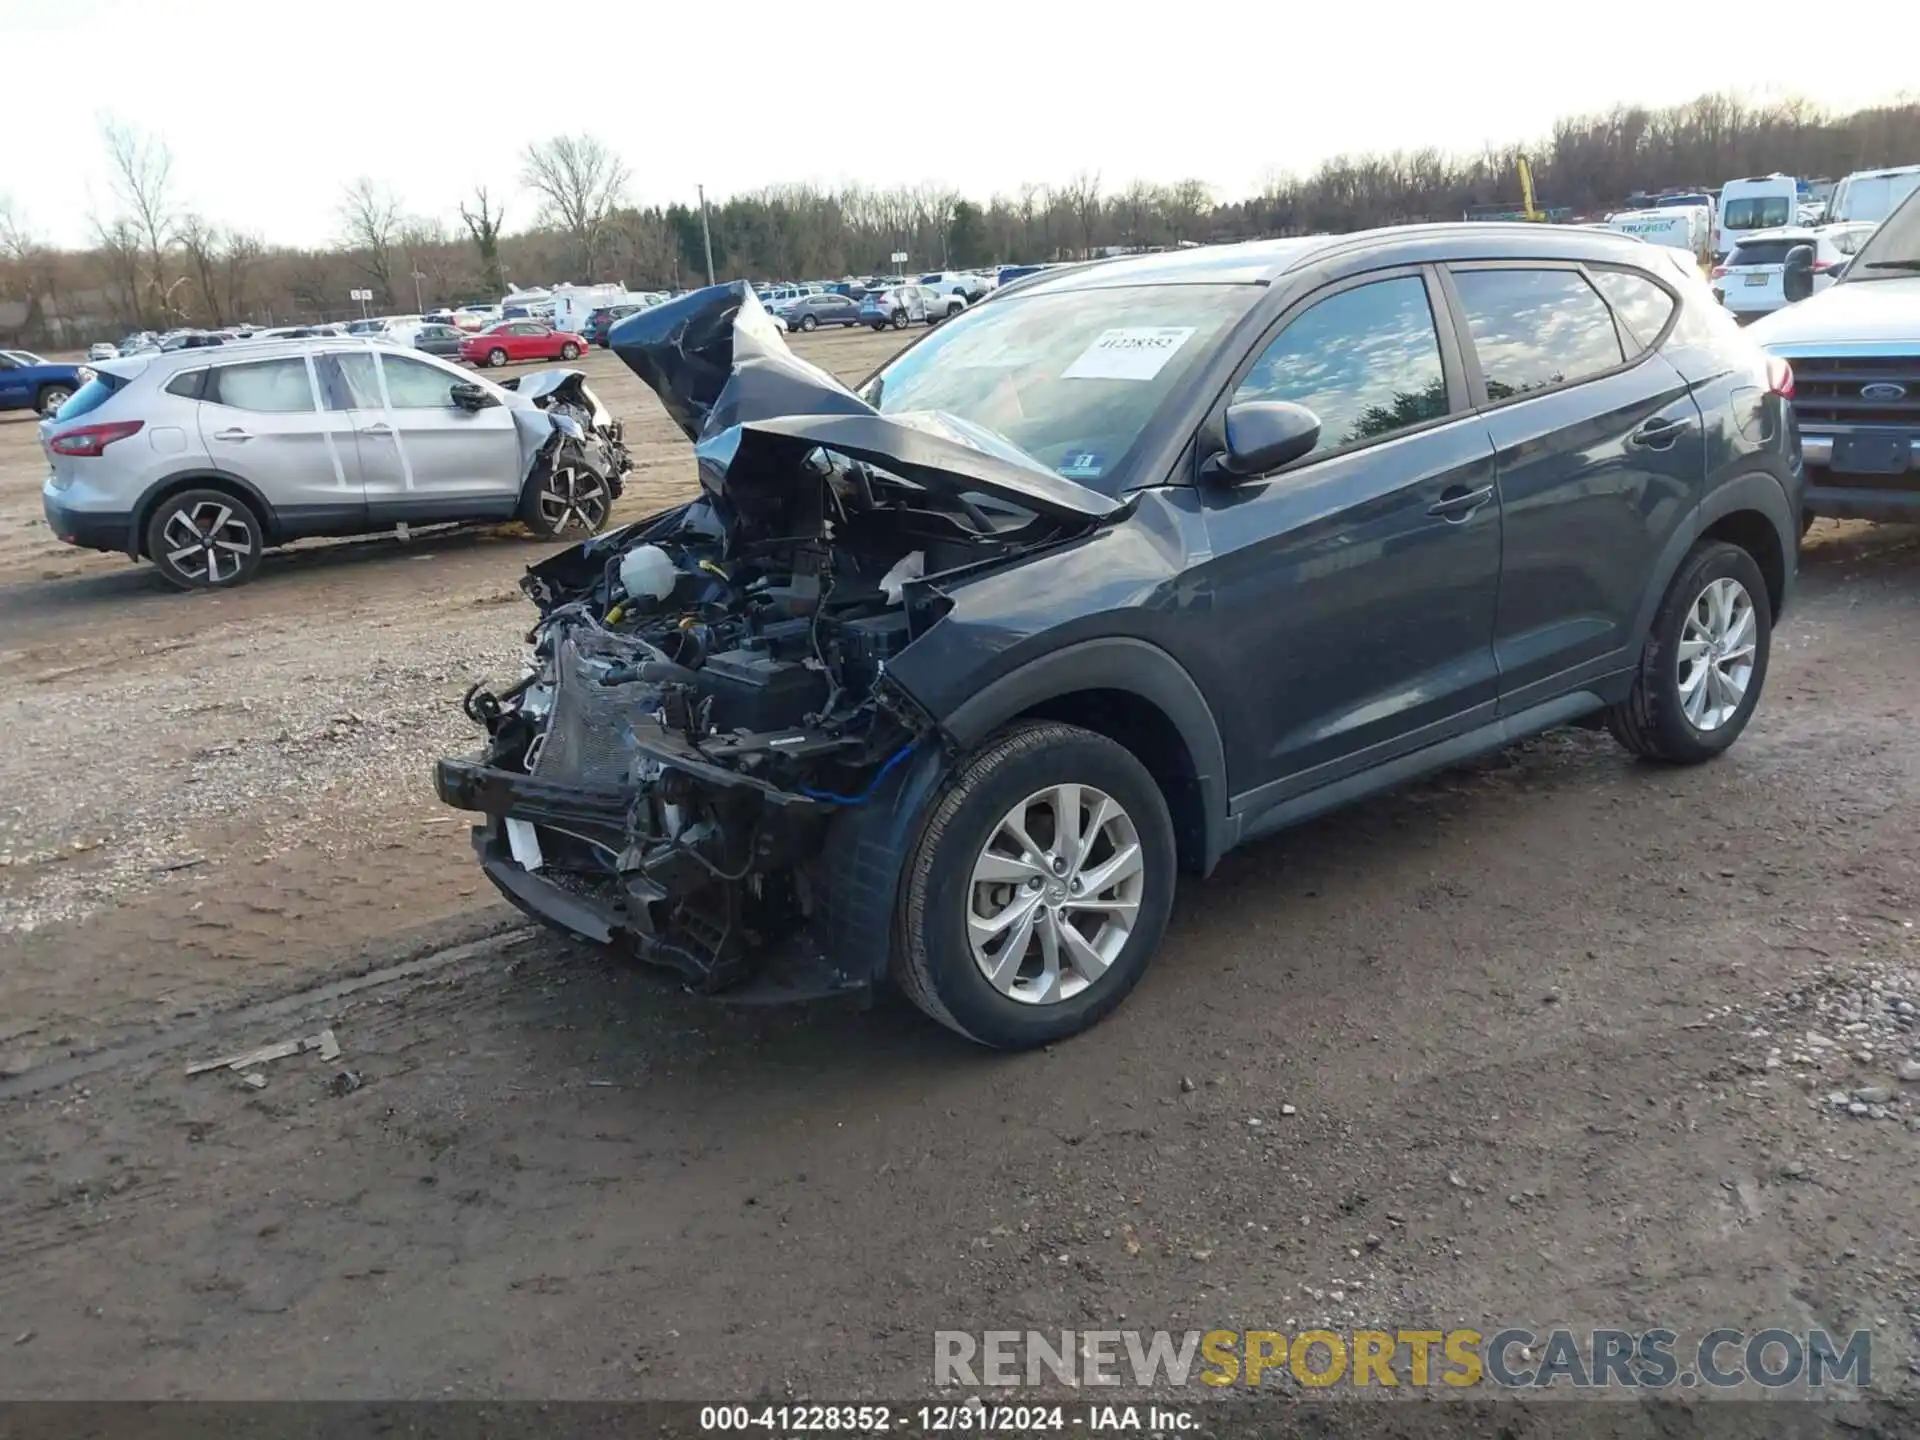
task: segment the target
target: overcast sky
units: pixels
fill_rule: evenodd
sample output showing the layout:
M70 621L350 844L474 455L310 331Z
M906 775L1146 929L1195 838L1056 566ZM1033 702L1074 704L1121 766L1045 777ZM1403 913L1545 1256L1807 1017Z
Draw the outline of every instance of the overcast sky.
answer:
M777 182L945 183L976 197L1097 170L1105 188L1197 176L1225 200L1251 193L1274 168L1305 169L1335 153L1435 145L1458 150L1545 134L1555 116L1628 102L1666 104L1725 87L1759 98L1793 92L1843 108L1885 99L1916 85L1912 44L1856 44L1867 32L1830 26L1803 3L1751 0L1732 11L1688 4L1484 7L1254 0L1123 0L1116 4L973 0L957 5L850 4L837 0L321 0L0 0L0 88L13 121L0 155L0 188L47 239L78 245L111 202L97 127L108 114L166 139L181 205L279 243L320 244L336 236L341 188L362 173L390 186L411 212L456 217L456 202L475 182L510 191L509 229L528 222L535 205L516 185L525 144L562 131L590 133L616 149L634 172L629 196L640 203L692 202L697 182L713 197Z

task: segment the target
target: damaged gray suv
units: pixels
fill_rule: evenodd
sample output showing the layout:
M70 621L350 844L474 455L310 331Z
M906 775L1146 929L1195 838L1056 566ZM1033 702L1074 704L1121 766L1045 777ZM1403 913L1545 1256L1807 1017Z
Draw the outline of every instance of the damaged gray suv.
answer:
M1232 847L1352 799L1559 724L1604 725L1638 756L1698 763L1732 745L1760 701L1773 627L1793 583L1802 480L1787 367L1747 342L1700 282L1654 246L1600 232L1476 224L1415 228L1137 257L1046 273L1004 290L926 336L853 391L789 353L744 285L715 287L621 321L610 341L697 445L698 499L535 565L523 585L539 611L529 672L509 689L468 694L485 751L438 765L441 798L485 817L473 835L486 874L515 904L574 935L632 948L702 990L797 996L895 983L931 1017L988 1046L1023 1048L1081 1031L1122 1002L1160 945L1179 869L1204 874Z

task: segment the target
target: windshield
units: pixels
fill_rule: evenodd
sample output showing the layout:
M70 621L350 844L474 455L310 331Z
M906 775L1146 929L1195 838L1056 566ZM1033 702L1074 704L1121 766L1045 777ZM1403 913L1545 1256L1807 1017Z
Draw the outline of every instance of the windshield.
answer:
M1723 222L1726 229L1745 230L1785 226L1792 220L1794 207L1790 199L1783 196L1753 196L1730 200L1725 207Z
M1843 278L1845 282L1877 280L1920 273L1920 190L1916 190L1861 243Z
M1162 402L1227 326L1257 300L1258 288L1232 285L1161 285L1021 296L995 302L956 316L876 375L861 393L884 414L936 411L999 434L1052 471L1097 489L1119 470Z

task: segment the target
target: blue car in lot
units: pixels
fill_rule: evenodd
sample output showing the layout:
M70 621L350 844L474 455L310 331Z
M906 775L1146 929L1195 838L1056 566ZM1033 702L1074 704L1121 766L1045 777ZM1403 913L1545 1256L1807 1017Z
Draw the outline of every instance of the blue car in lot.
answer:
M0 352L0 410L30 410L44 417L51 417L84 382L82 367L76 364L50 362L30 352L10 350Z

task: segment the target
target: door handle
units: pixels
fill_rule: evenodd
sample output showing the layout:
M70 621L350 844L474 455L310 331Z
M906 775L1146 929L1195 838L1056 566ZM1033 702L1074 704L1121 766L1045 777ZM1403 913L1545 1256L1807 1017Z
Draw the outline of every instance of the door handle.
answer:
M1493 497L1494 487L1490 484L1473 489L1458 485L1449 487L1436 502L1427 509L1429 515L1446 519L1450 523L1462 523Z
M1631 434L1629 443L1638 447L1659 450L1671 448L1685 428L1684 422L1662 417L1657 417L1646 422Z
M393 433L392 428L384 423L378 423L362 428L358 433L375 436L388 436Z
M251 433L236 427L220 431L214 433L213 438L218 440L237 443L252 439Z

